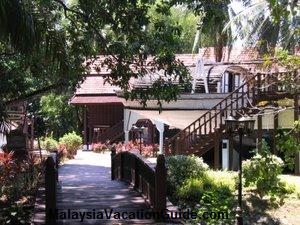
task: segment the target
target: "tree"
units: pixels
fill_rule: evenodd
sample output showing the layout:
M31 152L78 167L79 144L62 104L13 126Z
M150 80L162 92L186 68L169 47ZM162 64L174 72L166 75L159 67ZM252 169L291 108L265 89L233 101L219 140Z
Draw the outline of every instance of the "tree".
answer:
M280 131L277 135L278 140L277 145L278 150L283 154L285 163L289 169L293 170L295 166L295 157L300 151L299 132L300 134L300 121L295 121L294 124L294 128L289 131Z
M21 1L15 0L0 0L0 40L12 45L17 50L24 53L28 52L34 48L35 42L35 36L34 25L32 15L28 12L26 8L26 4L21 4Z
M208 46L214 46L216 59L217 62L221 61L223 54L223 47L229 43L230 37L230 31L223 32L223 28L229 19L228 10L228 4L231 2L228 0L223 1L221 0L201 0L197 1L191 0L174 0L170 2L173 5L179 4L186 5L190 9L197 15L202 19L198 24L199 32L195 41L195 42L199 42L198 38L200 39L202 33L208 37L205 44Z
M160 14L156 12L156 7L152 7L149 12L149 16L154 19L152 19L156 23L160 21L166 24L179 27L178 28L179 33L176 39L177 44L177 48L176 53L192 53L193 44L197 29L197 24L201 17L196 15L190 10L184 6L180 5L171 7L169 15ZM154 25L153 21L148 28L149 33L155 33L157 32L153 25Z
M155 7L158 14L167 14L171 9L152 0L140 1L102 1L98 0L84 1L73 1L71 5L60 0L46 1L34 0L14 1L15 7L8 1L2 0L0 15L2 26L0 44L0 62L1 82L6 88L0 90L0 94L3 105L17 99L28 98L54 89L61 91L69 87L74 87L90 68L93 61L98 59L99 54L105 55L106 59L101 63L112 72L106 77L106 81L119 86L123 89L125 98L138 99L144 104L149 98L157 99L159 104L164 100L168 101L175 100L182 89L186 88L190 78L187 70L181 62L175 59L175 53L177 49L177 40L179 33L178 25L169 25L162 21L155 21L149 14L150 7ZM130 79L140 77L150 73L155 74L156 79L149 88L132 90ZM4 21L8 17L9 13L16 15L26 15L19 20L9 22L17 29L8 30L9 24ZM20 25L29 22L34 42L29 45L26 36L30 33ZM152 24L156 32L150 34L147 29ZM21 46L30 46L29 51L22 51ZM14 35L18 35L18 41L13 40ZM1 110L1 119L5 110ZM156 71L164 71L158 75ZM149 59L149 54L154 57ZM172 80L178 81L174 84Z
M77 117L78 113L76 107L68 104L68 99L69 101L71 95L50 93L41 97L40 104L40 111L39 113L45 124L46 130L45 129L46 134L50 134L57 139L67 133L74 131L76 132L80 130L79 128L80 126L80 122Z
M258 45L261 52L265 52L275 47L282 47L290 50L293 52L300 39L299 19L299 5L298 0L289 1L283 0L244 0L244 10L234 15L225 27L225 30L230 28L233 24L236 28L236 37L239 37L244 40L247 44Z

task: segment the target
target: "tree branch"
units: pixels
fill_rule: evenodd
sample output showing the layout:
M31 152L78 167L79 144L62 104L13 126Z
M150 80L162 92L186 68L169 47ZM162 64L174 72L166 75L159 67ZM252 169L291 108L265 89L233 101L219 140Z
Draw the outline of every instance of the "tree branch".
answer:
M61 82L57 82L57 83L50 85L29 93L26 93L15 98L7 101L4 103L7 105L12 103L18 101L26 100L37 96L53 90L66 86L68 84Z

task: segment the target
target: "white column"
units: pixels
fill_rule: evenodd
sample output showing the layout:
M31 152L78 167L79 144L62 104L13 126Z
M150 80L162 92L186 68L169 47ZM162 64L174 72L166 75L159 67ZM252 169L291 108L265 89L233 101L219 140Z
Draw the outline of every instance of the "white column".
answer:
M124 109L124 126L123 130L124 128L125 138L125 143L128 143L129 141L129 129L131 128L128 128L130 120L130 114L131 114L129 109Z
M129 131L127 130L124 131L125 135L125 143L128 143L129 141Z
M164 148L163 150L164 142L164 123L160 121L154 121L155 124L157 129L159 132L159 154L164 154Z
M3 144L4 145L7 143L6 138L6 136L2 133L0 133L0 148Z
M229 140L225 139L223 139L222 142L222 169L225 170L227 169L228 171L229 167Z
M159 152L160 154L164 154L164 150L163 148L164 142L163 144L164 139L163 135L164 133L164 131L159 131Z
M137 112L133 111L129 109L124 109L124 125L123 129L125 134L125 142L126 144L129 140L129 132L132 128L133 124L134 124L140 119L145 119L145 117Z

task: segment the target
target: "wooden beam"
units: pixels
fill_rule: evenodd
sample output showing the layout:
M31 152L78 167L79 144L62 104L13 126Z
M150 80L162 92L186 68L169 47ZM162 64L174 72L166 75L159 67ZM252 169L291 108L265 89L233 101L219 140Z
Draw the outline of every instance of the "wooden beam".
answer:
M258 115L257 119L258 125L257 136L258 142L257 149L258 147L258 152L261 152L262 144L263 131L262 128L262 115Z

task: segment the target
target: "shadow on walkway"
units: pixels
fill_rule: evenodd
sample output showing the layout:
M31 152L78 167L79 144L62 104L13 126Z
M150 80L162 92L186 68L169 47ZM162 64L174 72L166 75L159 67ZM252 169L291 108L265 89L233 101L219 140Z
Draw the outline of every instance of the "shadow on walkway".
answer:
M70 160L59 169L59 175L60 187L57 193L59 224L73 225L80 224L157 224L152 220L144 220L134 219L128 220L110 219L106 219L104 210L106 210L108 215L111 209L115 212L133 212L140 211L147 212L149 208L144 200L139 193L128 187L125 183L118 181L112 181L110 171L110 154L108 153L101 154L90 152L82 152L80 150L75 159ZM85 218L82 223L78 217L79 213L85 213ZM101 219L101 212L104 213L104 218Z

